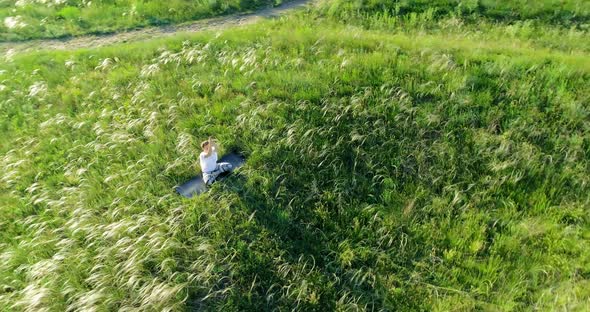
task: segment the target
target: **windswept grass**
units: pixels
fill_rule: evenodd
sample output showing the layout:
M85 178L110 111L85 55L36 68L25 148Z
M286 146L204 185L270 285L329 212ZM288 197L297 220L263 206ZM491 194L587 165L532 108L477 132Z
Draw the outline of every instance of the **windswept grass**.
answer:
M539 50L523 37L510 44L451 34L395 34L310 18L309 13L220 33L205 33L94 50L43 53L15 56L1 66L0 132L5 139L0 146L0 302L7 310L216 310L226 311L295 310L307 311L356 310L586 310L590 308L589 274L590 130L588 105L590 69L583 51L572 54L549 47ZM250 156L243 170L192 201L175 195L172 187L197 173L198 142L211 134L219 138L225 150L238 149Z
M176 0L160 1L156 0L140 1L135 0L113 1L63 0L3 0L0 4L0 41L8 41L45 38L55 38L87 34L97 34L148 26L185 22L203 18L236 12L253 10L260 7L280 4L283 0Z
M316 13L320 16L348 24L360 25L366 29L385 31L393 33L407 33L413 36L432 34L442 38L451 33L468 40L496 42L522 44L537 48L559 49L569 53L581 50L587 53L590 49L589 30L590 2L578 1L561 1L562 5L557 5L552 1L478 1L473 3L466 1L429 1L422 3L418 1L370 1L351 1L325 0L319 2ZM493 7L505 7L504 11L511 12L497 16L489 12ZM554 16L552 18L545 17L541 12ZM565 16L570 16L570 19L561 19ZM538 9L533 11L530 6Z
M416 19L420 14L425 14L432 18L438 18L448 16L460 17L472 21L476 21L482 18L502 22L509 22L531 20L550 25L575 26L587 27L590 20L590 2L577 0L540 0L536 1L514 0L505 0L501 1L487 0L415 0L411 1L403 0L356 0L352 1L342 0L320 0L320 10L333 16L337 16L349 22L359 17L369 17L376 14L387 14L399 16L407 16L411 19Z

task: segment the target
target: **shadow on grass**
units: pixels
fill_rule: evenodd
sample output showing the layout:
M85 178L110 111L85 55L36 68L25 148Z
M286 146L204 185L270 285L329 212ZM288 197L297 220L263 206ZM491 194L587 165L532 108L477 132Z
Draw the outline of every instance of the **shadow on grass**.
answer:
M239 200L229 208L232 212L227 217L235 220L221 222L233 225L230 231L222 234L226 250L220 252L220 259L226 257L226 263L214 263L227 278L215 285L213 291L222 291L229 287L231 291L215 299L201 300L203 294L192 294L187 301L187 311L218 310L257 311L292 310L313 311L334 311L338 302L345 299L342 303L361 308L377 310L398 301L417 309L417 304L403 292L398 295L387 295L382 284L358 283L350 276L368 268L368 273L375 264L369 261L355 264L351 267L343 267L339 243L356 240L339 228L351 223L357 215L352 207L341 207L344 212L335 212L334 218L326 222L318 221L313 202L297 197L300 193L290 190L283 190L287 195L277 199L273 195L276 189L259 185L255 179L249 180L239 171L220 182L211 195L221 199L226 196L236 196ZM412 266L410 260L422 257L417 250L399 256L390 266L397 279L408 280L410 272L403 267ZM255 222L247 222L248 216ZM416 240L415 244L424 244ZM409 297L423 295L416 294Z
M239 198L239 203L230 209L243 210L238 213L252 216L255 226L247 226L242 218L232 230L231 236L224 239L231 240L229 248L236 253L233 264L221 263L215 265L221 267L232 267L225 274L230 276L230 282L226 281L217 284L214 290L219 291L231 284L233 290L219 302L211 301L202 302L198 294L191 295L187 301L187 311L216 310L221 306L226 309L228 305L241 311L260 311L275 310L280 307L299 308L307 311L324 309L335 303L326 301L311 306L292 296L268 296L274 292L282 292L288 285L289 277L281 276L276 272L277 262L289 264L293 270L305 259L317 268L325 267L324 261L329 258L330 250L327 240L320 230L304 224L304 220L297 220L289 214L285 200L273 200L264 195L260 186L247 180L239 171L216 183L221 192L212 195L221 197L233 194ZM318 286L321 280L327 281L327 276L321 276L317 272L305 279L310 278L309 282ZM333 294L322 298L333 299ZM324 275L328 272L320 271Z

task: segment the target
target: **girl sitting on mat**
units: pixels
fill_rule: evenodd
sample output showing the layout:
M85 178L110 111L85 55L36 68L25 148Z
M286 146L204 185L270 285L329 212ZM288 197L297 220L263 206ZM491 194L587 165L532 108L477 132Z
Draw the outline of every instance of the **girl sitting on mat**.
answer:
M201 147L203 151L200 154L200 165L202 170L203 176L203 180L207 185L211 185L221 173L229 171L232 169L232 165L230 163L224 162L217 163L218 158L217 151L217 147L215 141L209 136L208 140L201 143Z

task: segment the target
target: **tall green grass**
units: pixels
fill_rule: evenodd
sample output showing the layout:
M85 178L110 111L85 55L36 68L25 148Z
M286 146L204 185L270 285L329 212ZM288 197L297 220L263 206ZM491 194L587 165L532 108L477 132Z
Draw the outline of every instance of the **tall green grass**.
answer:
M502 22L511 22L523 20L535 20L539 22L556 25L588 27L590 15L590 5L587 1L573 0L544 0L534 1L512 0L497 1L489 0L415 0L411 1L403 0L321 0L320 5L320 10L333 16L348 19L359 16L369 16L386 12L393 15L402 16L406 15L413 18L425 13L431 18L446 16L462 17L472 21L484 18Z
M369 30L301 15L220 33L191 34L170 39L90 50L39 53L16 56L1 64L0 151L0 303L5 310L219 310L224 311L295 310L307 311L354 310L585 310L589 309L589 194L590 150L588 109L590 69L584 49L572 54L549 46L539 51L523 38L497 42L451 33L416 34ZM175 194L172 187L199 173L196 164L200 140L212 134L220 139L224 151L235 149L249 155L245 168L203 195L189 201Z
M53 0L48 1L32 0L9 0L0 3L0 41L5 41L47 38L56 38L86 34L98 34L154 25L162 25L183 22L235 12L252 10L260 7L280 4L283 0L206 0L190 1L186 0L150 1L127 0L121 1Z
M316 13L321 17L326 17L343 23L358 25L367 29L399 33L408 33L414 37L425 34L446 35L452 33L462 38L483 40L493 42L513 42L517 44L525 44L542 49L548 47L569 52L580 50L590 51L589 29L590 3L582 1L562 1L559 5L552 1L426 1L351 1L325 0L318 3Z

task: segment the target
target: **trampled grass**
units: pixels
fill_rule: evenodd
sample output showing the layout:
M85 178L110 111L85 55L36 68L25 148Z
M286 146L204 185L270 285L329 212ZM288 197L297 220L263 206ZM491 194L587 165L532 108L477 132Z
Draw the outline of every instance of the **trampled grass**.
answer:
M243 28L91 50L16 55L1 65L0 133L4 139L0 145L0 305L8 310L274 310L532 310L586 310L590 307L589 198L589 69L586 42L570 41L568 50L518 36L511 40L491 40L484 34L462 35L459 26L448 32L422 31L420 24L403 32L346 25L315 17L321 13L311 12ZM244 170L191 201L174 194L172 187L197 173L198 142L211 134L219 138L225 150L237 149L250 155ZM491 32L507 25L494 25Z
M184 22L235 12L246 11L265 6L281 4L282 0L204 0L192 1L188 0L148 1L127 0L121 1L59 0L7 0L0 2L0 40L20 40L44 38L56 38L75 35L107 33L141 27Z

